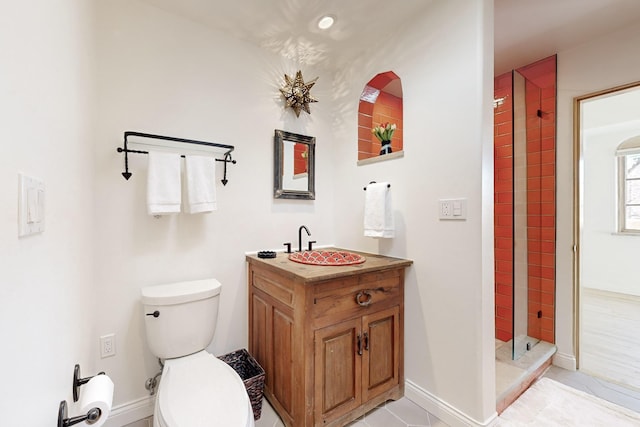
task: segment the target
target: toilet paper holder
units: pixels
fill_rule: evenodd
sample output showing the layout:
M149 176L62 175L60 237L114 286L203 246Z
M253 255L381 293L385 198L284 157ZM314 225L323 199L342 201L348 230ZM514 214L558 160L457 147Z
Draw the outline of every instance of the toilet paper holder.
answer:
M74 402L77 402L79 398L79 387L89 382L92 377L80 378L80 365L76 364L74 368L73 385L73 398ZM100 372L96 375L105 375L105 372Z
M58 417L57 427L68 427L79 423L85 421L89 424L92 424L98 421L102 415L102 411L96 407L91 409L84 415L69 418L68 415L67 404L66 399L60 402ZM73 396L74 402L77 402L79 398L79 387L89 382L92 377L80 378L80 365L76 364L74 368L73 383L72 385L73 389ZM96 375L105 375L105 372L100 372Z
M79 423L85 421L89 424L93 424L99 420L103 412L98 408L93 408L88 411L86 415L83 415L69 418L67 414L67 404L66 399L60 402L58 417L57 427L68 427Z

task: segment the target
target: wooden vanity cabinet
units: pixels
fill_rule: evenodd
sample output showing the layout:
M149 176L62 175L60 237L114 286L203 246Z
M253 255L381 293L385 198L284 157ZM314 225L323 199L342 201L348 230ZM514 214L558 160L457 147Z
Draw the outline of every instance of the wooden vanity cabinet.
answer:
M399 398L404 395L403 372L403 351L404 269L411 261L365 254L370 268L304 266L288 260L285 254L279 254L277 260L264 260L248 256L249 302L249 351L265 369L265 395L286 426L341 426L359 417L386 400Z

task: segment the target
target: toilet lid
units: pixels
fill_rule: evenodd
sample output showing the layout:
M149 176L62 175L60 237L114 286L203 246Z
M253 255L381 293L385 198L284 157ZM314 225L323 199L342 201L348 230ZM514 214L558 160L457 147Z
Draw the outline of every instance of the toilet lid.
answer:
M247 407L250 403L245 387L239 375L227 364L204 350L193 355L165 361L163 372L158 393L157 409L156 413L163 419L161 424L170 427L243 427L253 425L253 414Z

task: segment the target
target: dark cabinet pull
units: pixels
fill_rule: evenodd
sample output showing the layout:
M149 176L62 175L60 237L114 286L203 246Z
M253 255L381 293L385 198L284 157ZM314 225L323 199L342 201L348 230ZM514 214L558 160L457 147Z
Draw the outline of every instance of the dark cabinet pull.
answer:
M364 334L364 350L368 351L369 349L369 339L368 334L366 331Z
M370 305L372 302L372 297L371 293L367 290L365 290L357 293L355 299L358 305L362 306L363 307ZM364 296L368 297L367 298L366 300L362 300L363 295Z
M361 335L359 334L357 334L357 351L358 355L362 356L363 354L362 346L362 342Z
M152 313L147 313L146 316L154 316L152 317L156 318L160 316L160 312L157 310Z

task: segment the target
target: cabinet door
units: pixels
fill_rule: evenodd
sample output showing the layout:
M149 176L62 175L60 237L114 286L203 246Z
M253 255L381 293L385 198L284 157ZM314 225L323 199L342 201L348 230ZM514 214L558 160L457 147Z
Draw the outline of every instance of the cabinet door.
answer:
M279 402L287 413L291 416L293 400L293 356L292 352L293 320L277 306L262 298L254 293L251 298L250 346L249 351L264 369L266 374L265 381L265 386Z
M273 363L272 367L273 377L272 388L273 394L289 415L292 415L293 393L293 362L294 358L292 345L293 329L293 320L281 310L274 306L272 314L272 336L273 342L272 346L273 358Z
M361 319L358 318L320 329L315 332L315 425L321 425L337 418L360 406L362 385L361 378L361 356L358 351L358 340L362 346Z
M362 361L362 371L363 401L367 401L399 384L400 330L400 320L399 307L397 306L369 315L363 316L362 320L363 330L363 345L364 349Z
M272 306L255 294L251 294L251 309L250 334L249 351L266 372L265 382L267 387L271 387L273 382L272 367L273 357L270 349L273 347L271 343L271 314Z

